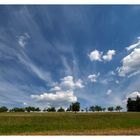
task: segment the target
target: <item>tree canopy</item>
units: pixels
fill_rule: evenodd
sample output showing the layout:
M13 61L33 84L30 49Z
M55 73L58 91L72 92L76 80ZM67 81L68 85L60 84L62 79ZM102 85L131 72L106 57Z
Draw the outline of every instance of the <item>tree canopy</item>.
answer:
M76 103L72 103L71 107L72 111L76 112L75 113L79 111L80 111L80 103L78 102L74 102Z
M137 96L135 99L128 98L127 103L127 111L130 111L135 112L133 111L137 112L140 112L140 97Z

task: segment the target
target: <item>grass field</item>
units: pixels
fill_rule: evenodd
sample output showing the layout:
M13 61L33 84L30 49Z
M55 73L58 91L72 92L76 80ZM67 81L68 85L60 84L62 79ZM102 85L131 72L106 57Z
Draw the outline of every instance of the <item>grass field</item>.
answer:
M102 113L76 113L78 114L71 113L65 112L67 113L0 113L0 135L140 135L140 113L133 112L127 113L129 112L120 112L122 113L117 112L109 113L110 112Z

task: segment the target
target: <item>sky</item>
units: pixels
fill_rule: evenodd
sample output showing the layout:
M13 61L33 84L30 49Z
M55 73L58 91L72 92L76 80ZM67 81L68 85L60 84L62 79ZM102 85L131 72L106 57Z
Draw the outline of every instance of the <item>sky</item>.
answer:
M104 107L121 105L125 110L126 106L126 102L129 97L133 98L140 95L140 23L140 6L136 5L53 5L31 5L7 6L1 5L0 8L0 106L6 106L10 108L15 107L19 107L34 106L42 108L53 106L57 108L62 106L62 107L66 108L73 102L79 101L83 109L92 105L99 105Z

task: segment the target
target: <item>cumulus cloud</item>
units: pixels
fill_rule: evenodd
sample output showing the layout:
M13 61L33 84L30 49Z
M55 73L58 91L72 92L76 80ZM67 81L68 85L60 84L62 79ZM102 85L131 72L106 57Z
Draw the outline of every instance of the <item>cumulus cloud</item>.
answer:
M97 79L100 74L100 73L97 74L89 75L88 78L90 81L94 83L97 82Z
M76 81L75 82L73 76L67 76L62 79L61 80L60 86L65 89L73 89L78 88L82 88L85 86L81 83L83 83L81 79L79 79Z
M140 97L140 92L136 91L133 92L127 95L126 96L124 100L122 101L125 105L127 102L128 98L132 98L130 99L135 100L137 96Z
M136 91L135 91L131 93L126 96L127 100L128 98L135 99L136 99L137 96L140 97L140 92Z
M22 34L24 35L19 36L18 43L20 46L20 47L24 48L26 44L27 39L30 38L29 34L27 33Z
M91 51L89 55L88 55L91 61L104 61L102 60L107 61L111 61L116 52L115 50L108 50L106 54L104 55L102 54L104 53L97 50L93 50L92 53ZM102 55L103 55L103 56L102 57Z
M103 57L103 60L107 61L111 61L113 57L114 54L115 56L116 51L114 50L108 50L107 54L105 55L103 55L102 59Z
M118 72L119 76L126 76L126 74L131 74L132 73L140 70L140 48L135 48L131 53L122 59L122 65L119 69L118 67Z
M136 38L138 39L137 43L131 45L127 47L126 48L127 51L129 51L135 48L140 46L140 37Z
M59 83L54 84L54 87L53 87L49 90L50 92L43 93L39 95L31 95L31 98L40 103L44 103L47 106L56 106L54 107L66 106L73 102L76 102L77 101L77 97L74 94L74 90L79 88L80 89L84 87L83 82L81 79L75 80L74 80L73 76L67 76L63 78L62 78Z
M74 95L73 91L68 90L66 91L59 91L55 93L45 93L38 95L31 95L31 98L34 99L38 102L44 102L49 105L51 106L55 106L56 107L68 105L70 103L75 102L77 101L77 97L75 96Z
M107 96L111 95L112 91L111 89L108 89L106 94Z
M101 52L97 50L93 50L92 53L91 51L89 55L88 55L91 61L101 61L102 52Z

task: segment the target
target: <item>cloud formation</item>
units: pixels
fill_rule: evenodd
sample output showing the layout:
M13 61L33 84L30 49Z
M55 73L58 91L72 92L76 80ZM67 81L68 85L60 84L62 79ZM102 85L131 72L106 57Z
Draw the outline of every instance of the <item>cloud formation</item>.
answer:
M108 50L107 54L106 55L102 55L104 56L102 57L104 61L111 61L113 57L114 54L115 56L116 51L114 50Z
M115 50L108 50L106 54L104 55L102 54L104 53L97 50L93 50L95 51L90 52L90 54L88 55L91 61L104 61L102 60L107 61L109 61L107 62L111 61L116 52ZM102 55L103 55L103 56L102 57Z
M93 74L88 76L88 79L92 82L94 83L97 82L97 78L99 77L100 73L96 74Z
M49 105L52 106L56 107L65 106L69 104L70 103L75 102L77 101L77 97L75 96L74 95L73 91L66 90L68 91L59 91L55 93L45 93L38 95L31 95L31 98L36 100L38 102L42 102L40 103L44 102Z
M101 52L97 50L93 50L92 53L91 51L89 55L88 55L91 61L101 61L102 52Z
M136 91L135 91L131 93L126 96L127 99L130 98L134 100L135 100L137 96L140 97L140 92Z
M77 97L74 94L74 90L76 89L80 89L84 87L83 83L82 85L82 81L81 79L75 80L74 80L73 76L67 76L63 78L60 81L60 83L56 83L53 88L52 88L49 90L50 92L43 93L39 95L31 95L31 98L40 103L45 103L47 107L48 106L56 106L54 107L66 106L73 102L76 102L77 101Z
M118 70L119 77L120 76L127 76L125 75L130 74L135 73L135 74L140 72L137 71L140 71L140 48L135 48L131 53L122 59L122 65Z
M129 51L135 48L140 46L140 37L137 37L138 40L137 43L131 45L127 47L126 48L127 51Z
M61 90L61 87L57 86L54 87L49 90L52 91L57 91Z
M73 76L67 76L61 79L61 81L60 86L65 89L73 89L78 88L82 88L85 86L81 83L83 83L81 79L79 79L76 81L75 82Z
M137 95L139 98L140 96L140 92L136 91L135 91L131 93L126 95L125 99L121 102L124 104L127 104L128 97L129 98L133 99L131 100L136 100Z
M27 42L27 39L30 38L29 34L27 33L22 34L24 35L19 36L18 43L20 46L20 47L24 48Z

